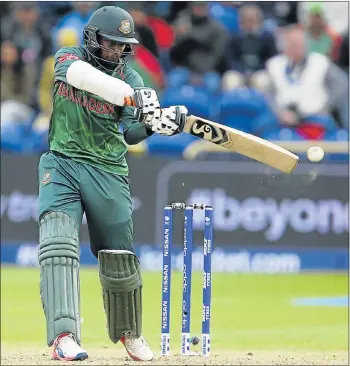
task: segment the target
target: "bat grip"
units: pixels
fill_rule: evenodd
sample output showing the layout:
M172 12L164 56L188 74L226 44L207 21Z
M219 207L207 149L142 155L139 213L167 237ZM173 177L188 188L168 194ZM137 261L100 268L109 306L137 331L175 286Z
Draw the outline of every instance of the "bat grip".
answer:
M124 100L124 104L125 106L129 106L136 107L136 105L134 100L131 96L129 97L125 97Z

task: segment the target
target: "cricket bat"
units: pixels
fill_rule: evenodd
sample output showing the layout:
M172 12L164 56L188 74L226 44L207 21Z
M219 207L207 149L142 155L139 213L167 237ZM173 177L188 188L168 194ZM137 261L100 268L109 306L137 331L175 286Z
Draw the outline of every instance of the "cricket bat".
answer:
M229 150L243 155L272 167L286 173L290 173L294 170L298 163L299 157L291 152L273 143L261 138L221 124L198 117L191 115L187 117L183 131L220 146Z
M195 116L188 116L182 131L205 140L234 152L236 152L286 173L291 173L296 167L300 158L291 152L273 143L261 138L221 124ZM134 105L131 98L125 98L125 104L130 105Z

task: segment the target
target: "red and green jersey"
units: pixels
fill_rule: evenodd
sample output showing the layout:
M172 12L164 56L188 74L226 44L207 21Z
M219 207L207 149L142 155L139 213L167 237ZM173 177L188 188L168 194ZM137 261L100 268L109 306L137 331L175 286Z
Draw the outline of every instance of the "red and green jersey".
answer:
M53 99L53 110L50 123L49 136L49 149L61 153L77 161L89 164L108 172L124 175L128 175L128 168L125 157L127 146L124 140L122 128L126 130L134 123L138 123L134 120L132 107L122 107L116 106L91 93L77 89L67 83L66 72L69 66L77 60L90 61L89 56L84 47L61 48L55 55L55 81ZM121 79L133 87L143 87L143 81L139 74L126 64L120 72L114 72L112 76ZM103 72L104 68L96 68Z

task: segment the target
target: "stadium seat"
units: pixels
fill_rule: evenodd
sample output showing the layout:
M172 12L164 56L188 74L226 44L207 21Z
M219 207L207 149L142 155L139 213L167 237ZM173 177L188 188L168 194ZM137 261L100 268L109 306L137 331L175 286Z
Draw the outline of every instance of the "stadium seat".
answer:
M156 155L167 156L182 156L185 149L189 144L198 139L190 134L183 133L173 136L164 136L157 134L152 135L151 137L146 140L147 144L147 149L148 153Z
M193 114L203 118L213 118L215 109L211 97L211 95L205 87L200 86L196 87L188 85L186 85L178 88L174 88L171 86L163 92L161 99L161 106L168 107L174 105L185 105L190 113L188 114Z
M226 4L211 2L209 8L210 16L224 26L230 34L238 33L239 29L238 17L238 13L237 9L232 7L230 3Z
M277 140L284 141L305 141L305 138L304 138L294 130L289 128L277 128L275 129L262 134L261 137L268 140L272 140L279 141Z
M309 116L304 118L303 123L304 124L317 125L322 126L328 130L329 131L336 131L337 129L337 125L333 118L330 116L324 115L311 115Z
M183 67L176 67L169 72L166 77L167 79L167 85L171 86L173 88L178 88L188 84L190 80L190 71L187 69Z
M324 139L326 140L335 141L349 141L349 131L345 129L339 129L335 131L326 132L325 135Z
M48 131L46 130L42 130L44 131L33 131L32 134L32 138L34 143L34 147L36 152L41 153L48 150Z
M2 151L9 151L24 154L34 153L38 151L37 148L37 139L35 135L30 128L30 126L18 124L11 124L1 127L1 147Z
M21 125L17 124L8 124L1 127L1 149L4 151L14 151L19 152L21 148L22 132L23 128Z
M335 131L330 131L325 133L324 139L328 141L341 142L345 142L349 141L349 131L345 129L339 129ZM347 153L334 153L330 154L326 154L327 161L332 162L348 162L349 160L349 154Z
M245 132L259 134L263 132L264 130L274 128L278 126L277 120L263 95L259 92L253 89L249 89L244 87L231 90L222 93L219 103L220 105L220 111L219 118L220 122L228 126L239 129Z
M221 85L221 79L219 74L215 72L208 72L204 74L203 78L203 82L204 86L208 89L208 91L214 94L218 93L220 91Z

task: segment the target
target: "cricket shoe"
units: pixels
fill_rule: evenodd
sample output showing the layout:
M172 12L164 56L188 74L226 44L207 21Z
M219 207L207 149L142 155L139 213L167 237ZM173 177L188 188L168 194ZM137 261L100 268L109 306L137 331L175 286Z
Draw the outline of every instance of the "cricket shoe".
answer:
M138 337L134 336L123 336L120 340L124 346L129 356L135 361L150 361L153 359L154 355L149 346L145 340L142 336Z
M88 355L86 351L80 347L75 338L73 334L69 333L61 333L55 340L53 346L52 359L57 360L69 361L73 361L84 360L88 358Z

